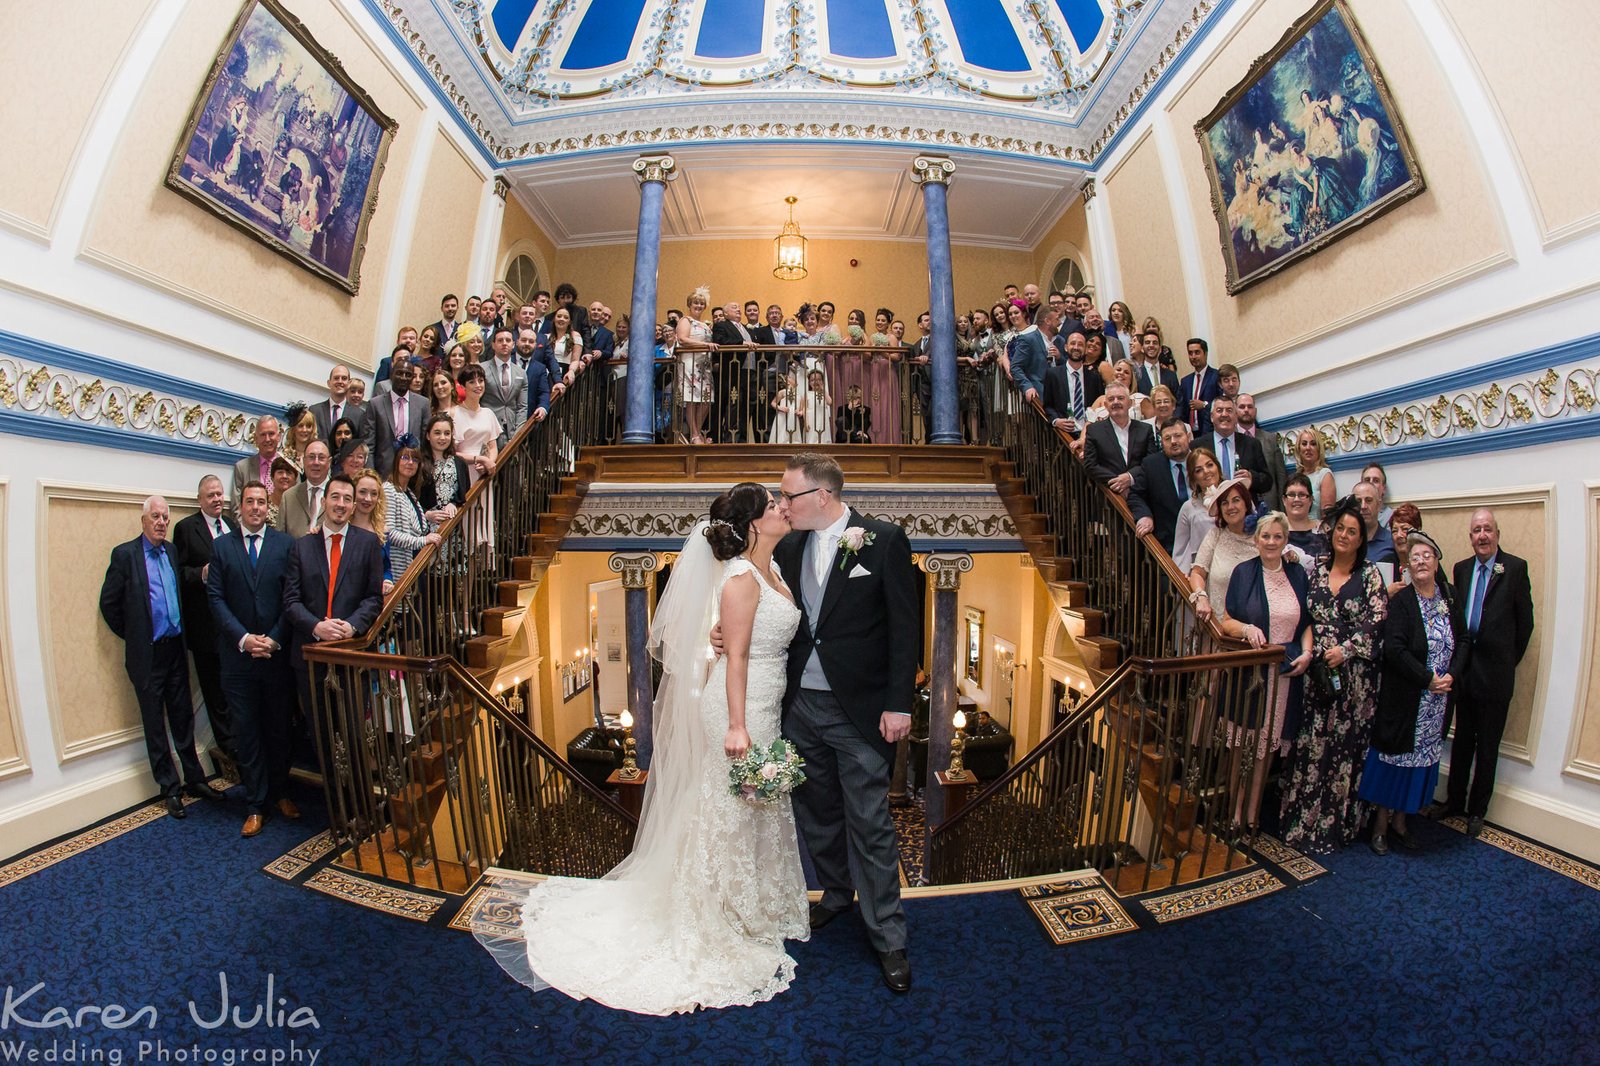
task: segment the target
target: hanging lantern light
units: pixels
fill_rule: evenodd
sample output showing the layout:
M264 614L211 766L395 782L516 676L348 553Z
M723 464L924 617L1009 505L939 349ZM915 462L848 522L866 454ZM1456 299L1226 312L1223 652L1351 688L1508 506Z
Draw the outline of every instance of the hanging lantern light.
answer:
M791 281L804 279L807 275L806 256L806 240L794 219L794 206L798 198L789 196L784 199L789 206L789 218L774 241L776 262L773 272L775 279Z

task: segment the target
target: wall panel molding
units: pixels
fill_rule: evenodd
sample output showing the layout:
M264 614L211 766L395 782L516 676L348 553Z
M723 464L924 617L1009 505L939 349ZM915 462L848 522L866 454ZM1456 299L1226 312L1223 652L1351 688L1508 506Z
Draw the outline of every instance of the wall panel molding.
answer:
M7 572L10 554L8 545L10 487L8 479L0 477L0 613L0 662L0 702L4 702L5 724L11 739L12 752L0 751L0 779L30 772L31 768L16 684L16 666L11 629Z
M51 545L50 508L51 501L70 501L139 507L149 495L163 495L170 502L191 500L189 490L146 490L39 479L36 524L36 572L37 618L47 621L60 614L53 601L50 549ZM41 653L47 708L58 762L65 763L142 738L143 732L135 706L129 724L79 736L69 736L65 724L63 698L60 691L56 643L48 627L41 633ZM132 695L119 656L114 675L124 698L131 701ZM187 512L174 506L173 522ZM124 540L137 535L137 527L131 525Z
M1600 480L1585 481L1584 507L1587 536L1586 571L1584 578L1586 585L1582 654L1583 665L1579 674L1579 702L1569 738L1563 773L1600 784ZM1597 734L1591 743L1587 735L1591 730Z

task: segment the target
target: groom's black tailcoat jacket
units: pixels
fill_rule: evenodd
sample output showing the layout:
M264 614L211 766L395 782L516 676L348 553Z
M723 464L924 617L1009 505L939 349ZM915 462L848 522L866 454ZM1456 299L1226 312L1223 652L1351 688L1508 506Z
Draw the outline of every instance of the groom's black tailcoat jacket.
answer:
M796 531L785 537L773 553L781 573L802 607L802 618L789 650L787 698L793 700L811 652L815 649L833 693L861 734L887 753L893 750L880 733L880 718L884 712L911 713L922 626L911 545L901 526L867 518L851 509L846 529L859 526L873 536L873 542L844 560L847 550L842 542L831 561L820 610L814 622L805 617L801 572L810 531ZM859 565L866 573L851 577Z

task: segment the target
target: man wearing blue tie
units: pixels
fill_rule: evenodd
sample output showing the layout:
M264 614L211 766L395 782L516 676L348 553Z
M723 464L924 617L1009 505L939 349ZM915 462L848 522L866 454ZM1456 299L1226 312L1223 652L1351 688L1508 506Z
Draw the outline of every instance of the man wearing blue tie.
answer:
M1474 555L1454 565L1455 605L1469 644L1466 665L1456 679L1456 731L1451 751L1445 816L1464 813L1468 818L1468 834L1475 837L1481 833L1493 791L1499 752L1515 681L1515 670L1528 648L1535 627L1527 562L1500 549L1498 523L1491 509L1477 509L1471 517L1469 535Z
M217 630L217 652L222 664L222 683L234 716L238 768L247 811L241 836L253 837L263 829L263 812L270 800L286 818L299 818L299 809L285 794L290 768L290 726L292 673L286 648L289 625L283 613L283 594L294 538L267 525L268 499L266 487L253 480L243 487L238 526L215 542L207 582L209 605Z
M189 683L178 579L167 538L171 512L163 496L150 496L141 510L142 535L113 549L100 596L100 611L109 628L125 642L125 666L138 702L152 772L169 814L176 819L187 817L179 794L202 796L209 792L194 743L194 713ZM181 786L167 738L169 727L183 775Z

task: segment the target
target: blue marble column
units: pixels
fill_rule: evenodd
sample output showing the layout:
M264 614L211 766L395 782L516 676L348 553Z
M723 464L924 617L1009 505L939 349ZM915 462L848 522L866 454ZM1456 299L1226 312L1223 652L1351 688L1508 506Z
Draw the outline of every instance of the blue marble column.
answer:
M623 443L654 443L655 344L654 327L657 320L657 286L663 201L666 182L675 177L675 162L670 155L642 156L632 164L642 187L636 239L634 280L630 308L627 388Z
M933 645L929 672L930 698L928 761L925 783L926 823L930 831L947 819L946 800L943 789L933 780L934 773L947 769L950 759L951 741L954 735L953 716L957 707L957 682L959 669L957 598L962 574L973 568L972 555L965 553L931 553L921 560L922 569L934 578L933 617ZM925 869L928 859L925 842Z
M637 745L637 763L648 770L653 746L653 699L648 641L648 617L649 595L659 561L654 552L616 553L609 556L608 565L613 572L621 574L625 600L625 627L627 646L627 673L628 709L634 720L633 732ZM633 373L630 363L630 379Z
M947 203L948 189L955 167L948 158L920 156L913 161L913 179L923 191L930 295L929 304L932 331L930 341L931 410L928 414L928 444L962 444L957 393L956 320L953 293L953 271Z

